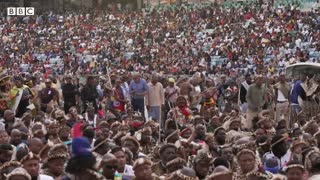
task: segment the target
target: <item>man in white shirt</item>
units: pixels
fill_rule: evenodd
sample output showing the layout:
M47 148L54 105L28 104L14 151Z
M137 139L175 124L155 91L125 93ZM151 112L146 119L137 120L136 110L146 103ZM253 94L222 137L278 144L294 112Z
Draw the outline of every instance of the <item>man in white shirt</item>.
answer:
M278 121L282 119L285 119L288 124L288 117L289 111L288 113L289 104L289 100L288 102L290 91L290 84L286 82L286 79L284 74L283 73L279 75L279 82L274 85L275 93L276 118L277 122Z
M149 89L148 89L146 97L146 104L148 111L149 116L158 121L160 121L161 117L161 108L164 104L164 90L162 85L159 81L158 83L158 77L157 75L153 75L151 80L148 84Z

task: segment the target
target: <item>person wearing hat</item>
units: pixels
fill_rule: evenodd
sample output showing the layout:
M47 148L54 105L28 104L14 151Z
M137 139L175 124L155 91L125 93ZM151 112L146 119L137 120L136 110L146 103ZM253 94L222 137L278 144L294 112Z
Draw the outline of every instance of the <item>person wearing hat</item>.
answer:
M173 78L169 78L168 81L168 86L164 89L165 97L165 105L166 109L165 114L167 114L170 110L171 108L175 107L175 104L177 99L180 94L180 89L179 87L175 85L175 79Z
M39 91L38 96L39 96L39 100L41 107L41 111L46 112L50 111L49 110L49 106L56 103L59 103L59 95L58 91L54 88L52 86L52 80L48 78L48 79L45 80L45 87Z
M208 180L232 180L232 172L227 168L223 166L217 166L212 173L207 179Z
M62 144L58 144L51 147L48 152L48 156L46 164L48 168L44 170L44 174L48 175L56 179L60 178L66 175L64 171L64 166L68 158L68 149L66 145Z
M269 171L263 172L259 172L255 171L255 172L250 173L247 175L247 179L250 180L256 180L254 179L264 180L277 179L275 180L279 179L282 180L280 179L284 179L284 177L280 178L275 178L278 176L275 176L271 173L267 172Z
M238 169L234 173L233 178L239 180L237 179L241 180L246 179L249 174L253 173L258 171L258 166L256 154L251 150L247 149L242 149L237 153L236 158L237 164L240 166L236 168Z
M79 104L77 103L79 100L79 92L77 86L72 83L72 77L71 75L67 75L65 78L65 82L66 83L62 84L61 90L62 88L62 93L64 101L64 110L66 114L69 112L70 107L76 106Z
M20 160L21 163L23 168L29 173L32 178L32 179L47 180L53 180L53 177L47 175L41 174L40 173L40 158L39 156L34 154L31 152L30 152Z
M241 118L235 117L231 118L228 120L229 125L228 123L228 130L230 131L234 130L232 131L241 131Z
M160 161L152 165L152 172L159 176L160 176L166 173L167 171L166 167L166 163L174 159L178 156L177 152L177 148L175 145L171 144L165 144L163 145L162 145L159 151L160 157Z
M19 167L13 170L13 171L6 175L6 180L18 180L16 179L23 180L30 180L32 179L30 175L24 168Z
M122 147L124 147L130 149L130 150L133 154L133 160L136 160L137 158L147 156L143 154L144 153L139 152L140 145L138 141L135 137L129 136L125 136L121 138L121 143Z
M302 162L302 150L307 148L308 144L303 140L301 139L297 139L295 140L291 143L290 150L292 153L292 158L290 159L295 160Z
M186 164L186 161L183 159L179 157L176 158L170 161L166 164L167 169L167 173L170 174L178 170L183 168Z
M299 163L299 161L290 161L287 166L285 171L287 178L287 180L303 180L304 178L303 176L305 172L305 170L304 166Z
M0 165L1 165L12 160L13 160L14 155L15 151L15 147L13 145L6 143L8 144L0 144Z
M50 123L47 127L48 133L47 131L46 139L47 139L53 142L53 143L57 143L56 144L61 142L58 135L60 127L60 123L55 120L51 122Z
M11 101L10 105L11 104L10 108L12 109L15 114L16 117L22 117L23 114L29 110L27 108L30 104L29 100L33 98L34 94L33 96L31 89L27 86L23 84L23 78L20 76L14 76L13 80L14 80L15 85L13 87L10 91L9 96Z
M320 169L319 167L320 163L319 161L320 153L319 151L314 149L315 148L308 148L305 152L305 158L304 167L307 173L309 173L309 177L311 177L307 180L318 180L320 177Z
M5 179L6 179L5 175L7 175L13 171L15 169L21 167L21 163L18 161L9 161L5 163L0 166L0 179L4 180Z
M226 130L222 127L218 127L218 129L217 127L213 133L214 137L214 139L215 141L218 146L221 146L225 144L226 140Z
M152 180L156 179L153 174L152 167L152 161L147 158L139 158L134 162L133 167L133 169L135 173L135 177L134 180Z
M246 95L246 99L248 104L247 118L245 122L244 123L244 127L248 129L252 129L253 125L253 120L256 116L257 118L260 111L261 113L262 108L265 103L265 101L266 89L262 86L263 82L263 78L262 75L260 75L256 77L255 83L250 85L248 89L248 91Z
M196 156L195 157L193 161L193 169L195 170L196 174L199 179L205 179L209 174L211 163L212 165L213 158L209 152L203 149L202 149L198 151Z
M108 180L109 180L113 179L118 168L118 159L114 155L110 153L106 153L102 158L102 160L100 164L100 169L102 169L102 175Z

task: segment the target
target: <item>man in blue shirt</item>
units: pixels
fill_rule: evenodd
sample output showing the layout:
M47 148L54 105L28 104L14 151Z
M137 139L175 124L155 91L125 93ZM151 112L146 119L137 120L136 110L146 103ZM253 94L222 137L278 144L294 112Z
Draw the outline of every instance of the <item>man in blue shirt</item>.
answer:
M147 95L148 87L147 82L143 79L141 78L140 74L136 73L133 74L133 79L130 83L130 87L131 101L132 106L134 111L139 111L142 115L144 118L145 116L144 112L145 108L145 100L144 100L146 93Z
M290 99L292 109L297 115L301 110L298 100L299 95L303 101L304 100L306 99L306 95L302 87L301 88L301 83L306 80L306 77L303 73L300 77L300 80L297 80L294 84L291 92Z

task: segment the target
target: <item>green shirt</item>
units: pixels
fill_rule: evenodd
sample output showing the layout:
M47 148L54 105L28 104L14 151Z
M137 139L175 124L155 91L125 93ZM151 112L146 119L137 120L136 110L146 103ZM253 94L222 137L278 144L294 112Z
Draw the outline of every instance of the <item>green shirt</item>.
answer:
M254 111L252 112L257 112L261 109L265 102L265 95L266 91L264 86L261 86L260 88L255 85L257 84L253 84L249 86L248 91L246 97L246 98L248 105L249 110Z

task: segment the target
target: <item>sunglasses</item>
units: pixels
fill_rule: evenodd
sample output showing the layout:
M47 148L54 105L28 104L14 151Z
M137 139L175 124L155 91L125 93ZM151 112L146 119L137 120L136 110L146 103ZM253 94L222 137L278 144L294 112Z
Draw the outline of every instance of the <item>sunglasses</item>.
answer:
M114 170L118 169L118 166L106 165L104 166L108 169L114 169Z

